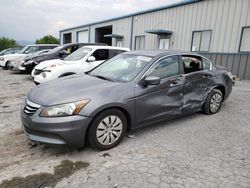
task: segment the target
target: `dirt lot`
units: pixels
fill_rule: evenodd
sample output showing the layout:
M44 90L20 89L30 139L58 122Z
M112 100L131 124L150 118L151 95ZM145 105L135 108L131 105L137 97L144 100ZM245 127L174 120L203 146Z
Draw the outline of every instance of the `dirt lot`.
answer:
M190 116L140 129L129 134L118 147L111 150L102 152L94 150L89 147L80 150L61 146L55 146L40 144L30 144L20 129L20 106L29 90L34 86L28 74L13 74L8 71L0 70L0 163L0 187L107 187L203 187L250 187L250 82L237 82L230 98L226 101L218 114L209 116L198 113Z

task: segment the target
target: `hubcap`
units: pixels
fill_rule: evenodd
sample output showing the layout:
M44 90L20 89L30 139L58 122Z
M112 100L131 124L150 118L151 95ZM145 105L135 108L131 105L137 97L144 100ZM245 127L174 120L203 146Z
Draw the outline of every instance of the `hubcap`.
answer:
M222 99L222 96L219 94L217 93L213 95L210 101L210 111L213 113L215 113L220 107Z
M122 132L123 126L121 119L118 116L112 115L105 117L98 125L96 134L98 142L102 144L103 145L110 145L116 142L120 137Z

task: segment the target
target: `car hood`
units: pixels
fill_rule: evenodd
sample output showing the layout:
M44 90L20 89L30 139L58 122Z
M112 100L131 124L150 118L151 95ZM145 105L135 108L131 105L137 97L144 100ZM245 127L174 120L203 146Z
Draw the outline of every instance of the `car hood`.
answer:
M12 59L20 57L25 57L28 55L24 54L9 54L7 55L0 56L3 58L10 59Z
M59 58L56 56L55 56L54 52L53 54L44 53L46 54L42 54L32 58L31 60L35 61L39 63L46 60L55 59L55 57Z
M118 97L122 97L126 91L130 91L129 87L129 83L125 83L113 82L105 80L91 76L83 74L79 74L77 75L69 76L51 81L41 84L34 88L30 91L27 97L32 102L39 104L43 106L48 106L76 101L87 99L95 100L97 98L102 100L106 100L105 96L109 96L112 95ZM134 92L131 92L131 96L133 96Z
M73 64L78 62L76 61L66 61L59 59L54 59L56 60L52 60L44 61L38 64L35 68L35 69L39 69L40 70L44 69L49 66L54 65L59 65L57 64L62 65L75 65Z
M39 69L40 70L44 69L48 66L60 63L64 62L60 59L53 59L55 60L50 60L44 61L40 63L37 65L36 65L35 69Z

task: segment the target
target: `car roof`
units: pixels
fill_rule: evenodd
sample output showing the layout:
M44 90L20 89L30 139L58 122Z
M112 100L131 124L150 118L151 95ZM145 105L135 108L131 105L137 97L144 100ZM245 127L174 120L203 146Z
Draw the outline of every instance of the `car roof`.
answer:
M61 46L65 47L77 45L83 46L90 45L100 45L104 46L106 44L102 43L68 43L61 45Z
M87 45L83 47L88 47L94 49L110 49L121 50L130 51L130 49L128 48L118 47L108 46L94 45Z
M29 46L59 46L59 44L34 44L32 45L26 45Z
M137 55L144 56L153 57L151 58L164 56L171 55L190 55L201 56L201 55L194 53L190 52L186 52L175 50L146 50L142 51L134 51L126 52L125 54Z

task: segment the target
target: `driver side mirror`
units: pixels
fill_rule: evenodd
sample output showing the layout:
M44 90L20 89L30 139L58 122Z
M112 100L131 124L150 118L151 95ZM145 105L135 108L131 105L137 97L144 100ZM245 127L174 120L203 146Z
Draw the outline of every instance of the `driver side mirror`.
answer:
M148 76L144 79L143 84L147 86L148 85L159 85L161 81L161 78L156 76Z
M92 62L96 61L96 58L94 56L90 56L87 60L87 62Z

